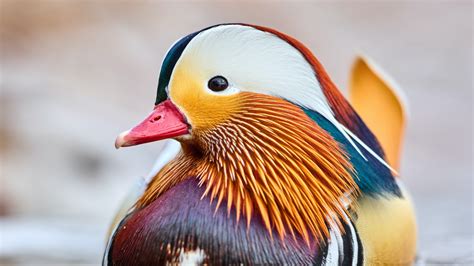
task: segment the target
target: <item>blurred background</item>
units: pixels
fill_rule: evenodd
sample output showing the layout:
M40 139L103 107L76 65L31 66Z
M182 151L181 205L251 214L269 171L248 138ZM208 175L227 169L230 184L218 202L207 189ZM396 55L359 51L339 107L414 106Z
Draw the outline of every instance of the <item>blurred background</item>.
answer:
M405 91L410 105L410 114L404 149L401 174L414 198L418 217L420 254L427 264L473 264L473 220L472 96L473 26L471 1L368 2L269 2L263 3L187 2L119 1L14 1L0 0L1 5L0 166L0 264L99 264L105 241L106 230L121 201L138 178L147 174L162 146L158 143L116 151L113 144L117 134L138 122L152 109L161 61L169 46L178 38L209 25L224 22L244 22L270 26L292 35L310 47L326 68L338 86L345 92L352 60L359 52L368 55L391 75Z

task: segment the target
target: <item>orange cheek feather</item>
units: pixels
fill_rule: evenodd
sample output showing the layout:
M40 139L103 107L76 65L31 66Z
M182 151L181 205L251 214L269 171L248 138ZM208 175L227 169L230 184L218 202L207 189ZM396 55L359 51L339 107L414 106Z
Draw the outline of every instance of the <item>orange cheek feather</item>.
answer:
M217 206L226 199L228 211L235 210L238 219L243 214L249 223L254 213L262 218L270 234L275 229L281 238L288 234L302 236L309 245L311 239L322 239L329 235L329 223L335 223L341 227L340 220L329 217L343 218L346 214L345 201L357 195L358 191L351 174L353 170L346 155L335 140L308 117L296 106L282 99L261 94L243 92L227 96L210 94L188 74L179 71L174 74L170 98L184 113L192 127L192 140L182 143L183 152L165 167L150 184L144 195L137 203L138 207L146 206L169 188L194 175L206 189L204 195L209 195L218 202Z
M170 83L170 98L179 108L185 115L192 127L192 131L204 131L210 129L223 122L229 119L230 115L236 112L240 109L241 101L239 95L216 95L206 91L206 85L204 80L202 84L197 80L203 80L202 78L198 78L196 73L191 73L187 71L188 67L182 65L174 71L172 80Z

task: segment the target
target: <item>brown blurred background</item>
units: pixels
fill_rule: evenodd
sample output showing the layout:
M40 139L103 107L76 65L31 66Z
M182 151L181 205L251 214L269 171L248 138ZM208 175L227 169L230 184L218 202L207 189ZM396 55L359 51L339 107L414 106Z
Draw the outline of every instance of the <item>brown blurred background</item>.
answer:
M472 52L473 46L472 5L471 1L421 2L301 2L297 3L273 2L262 3L244 2L233 3L197 2L192 3L112 1L1 1L0 167L0 264L99 264L107 227L121 200L138 177L146 175L161 148L160 142L116 152L113 145L116 135L140 120L153 106L160 64L167 49L174 41L184 35L209 25L224 22L246 22L269 26L290 34L308 45L322 62L341 89L345 91L351 62L359 52L368 55L382 66L404 89L410 104L410 117L404 150L401 173L416 203L419 226L419 248L421 256L427 264L473 264L472 139Z

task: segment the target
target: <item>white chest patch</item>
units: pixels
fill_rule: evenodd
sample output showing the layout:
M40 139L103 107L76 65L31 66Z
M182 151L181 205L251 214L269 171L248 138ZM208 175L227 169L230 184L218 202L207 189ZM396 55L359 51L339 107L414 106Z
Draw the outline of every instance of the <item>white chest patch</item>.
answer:
M179 261L179 265L189 266L200 265L204 260L206 256L204 250L198 248L198 249L186 252L182 251L180 253Z

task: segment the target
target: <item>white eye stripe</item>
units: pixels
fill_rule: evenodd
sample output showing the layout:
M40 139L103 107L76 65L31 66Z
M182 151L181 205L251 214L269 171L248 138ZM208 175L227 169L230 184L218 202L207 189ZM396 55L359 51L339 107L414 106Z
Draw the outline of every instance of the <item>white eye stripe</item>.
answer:
M183 52L181 57L192 63L193 69L197 76L212 78L214 74L219 74L227 78L240 91L248 91L281 97L301 106L315 110L331 120L332 114L313 69L300 52L288 43L273 34L247 26L237 25L223 25L203 31L194 37ZM235 89L229 91L224 94L236 93Z
M373 151L336 119L333 111L315 74L315 70L307 60L301 51L283 39L274 34L257 29L250 26L236 25L222 25L205 30L197 34L189 43L176 64L175 68L182 64L188 67L187 71L191 71L197 77L207 77L211 78L217 73L229 79L229 88L219 92L212 91L204 84L207 93L218 95L229 95L244 91L264 94L279 97L300 106L317 112L331 122L360 154L364 158L364 156L356 143L362 145L364 149L374 156L384 165L389 166L381 159L377 157Z

